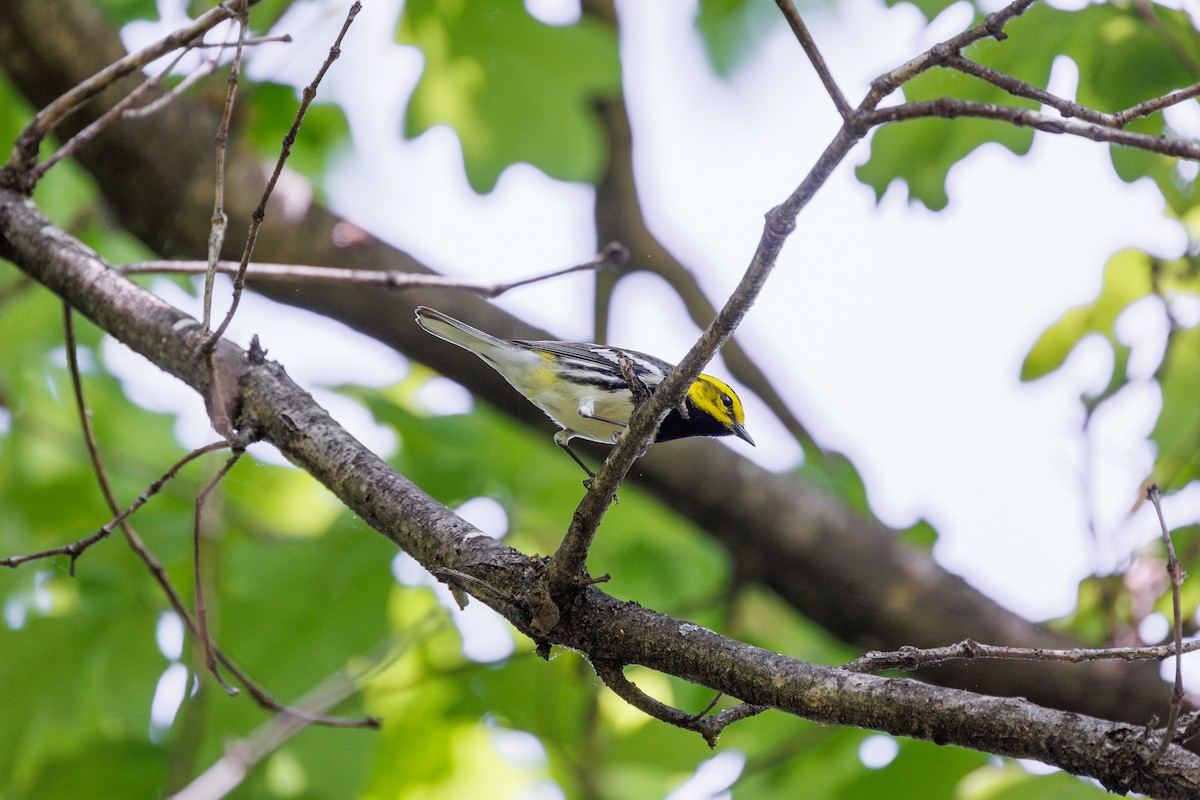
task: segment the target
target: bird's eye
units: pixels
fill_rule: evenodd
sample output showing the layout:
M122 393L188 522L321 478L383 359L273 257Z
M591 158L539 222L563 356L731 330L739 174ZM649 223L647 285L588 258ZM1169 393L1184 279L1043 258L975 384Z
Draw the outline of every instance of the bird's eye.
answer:
M726 410L732 411L733 407L733 401L731 397L727 395L722 395L721 398L723 404Z

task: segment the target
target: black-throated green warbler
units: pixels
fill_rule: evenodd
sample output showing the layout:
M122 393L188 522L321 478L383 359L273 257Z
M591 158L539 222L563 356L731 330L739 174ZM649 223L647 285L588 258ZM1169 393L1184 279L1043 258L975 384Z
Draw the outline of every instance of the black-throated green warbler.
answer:
M553 438L590 476L594 474L569 447L570 439L577 438L612 444L629 419L635 404L632 390L620 364L622 360L647 390L653 391L674 367L670 363L643 353L610 346L576 342L507 340L494 337L429 307L416 307L416 320L427 332L476 354L562 428ZM753 440L744 428L744 412L739 398L730 387L718 379L701 374L689 389L683 407L673 409L662 422L653 441L658 442L690 437L715 437L734 435L753 445Z

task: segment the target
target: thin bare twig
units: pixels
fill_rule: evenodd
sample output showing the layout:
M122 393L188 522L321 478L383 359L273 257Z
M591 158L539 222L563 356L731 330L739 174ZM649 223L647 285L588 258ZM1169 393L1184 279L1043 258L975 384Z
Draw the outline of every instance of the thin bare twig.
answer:
M321 80L341 53L341 44L355 18L361 9L361 2L356 1L352 5L329 53L313 80L303 91L301 103L290 127L283 139L280 153L273 172L252 215L246 242L238 271L234 278L231 305L219 327L209 336L209 319L206 312L202 337L205 352L211 354L216 342L224 333L236 312L244 286L246 272L256 244L259 230L266 215L266 207L284 167L308 109L315 97ZM211 269L215 271L217 256L210 251Z
M1200 95L1200 83L1137 104L1123 111L1111 114L1087 107L1053 94L1045 90L970 60L957 53L948 55L943 65L979 78L1000 88L1015 96L1031 99L1053 108L1065 117L1073 117L1106 127L1121 129L1134 120L1152 114Z
M282 282L317 283L369 286L395 290L432 288L470 292L490 299L516 288L574 273L621 265L628 259L628 250L618 243L612 243L586 262L508 282L479 282L393 270L383 271L306 265L251 263L246 270L246 277ZM209 264L199 261L154 260L118 267L123 274L180 274L195 275L206 274ZM217 273L235 276L241 268L240 262L224 261L217 262Z
M198 637L204 649L206 666L230 696L237 696L238 690L224 681L219 672L212 639L208 631L207 618L208 611L203 587L204 583L201 564L201 525L203 508L208 496L240 458L245 451L240 448L235 448L223 466L196 496L194 515L193 544L196 616L198 631Z
M1153 660L1161 661L1180 653L1200 651L1200 641L1192 641L1182 646L1170 645L1130 648L1076 648L1064 649L1024 648L990 645L967 639L955 644L934 648L905 647L897 651L871 651L844 665L842 669L853 672L870 673L891 669L913 671L955 660L976 660L980 659L1080 663L1105 660L1121 660L1128 661Z
M130 110L132 106L148 93L159 86L162 81L187 53L188 49L184 47L167 66L156 75L146 79L135 89L76 134L42 163L30 170L30 180L35 183L50 169L62 159L73 155L88 144L117 119Z
M214 207L211 217L208 244L208 269L204 286L202 324L200 337L202 342L208 342L211 330L213 292L216 268L223 245L228 221L224 209L225 158L234 103L237 91L242 55L248 24L246 0L228 3L237 12L238 34L234 57L230 69L222 114L214 141L215 163Z
M940 98L936 100L905 103L876 110L864 111L855 116L860 123L867 127L917 118L940 118L951 119L962 116L999 120L1019 126L1025 126L1049 133L1074 135L1095 141L1135 148L1168 156L1192 160L1200 160L1200 144L1179 139L1156 136L1107 127L1057 115L1050 115L1031 109L968 101L952 98Z
M1200 96L1200 83L1196 83L1188 87L1137 104L1113 115L1114 120L1118 126L1123 127L1135 119L1147 116L1190 99Z
M219 64L217 58L206 59L195 69L190 72L177 84L146 105L126 109L123 114L124 119L135 119L147 117L159 111L186 92L189 88L215 72ZM196 47L206 46L202 44Z
M1065 117L1077 117L1096 124L1117 128L1111 115L1102 113L1057 96L1043 89L973 61L957 53L951 53L944 59L944 66L973 76L1002 89L1012 95L1033 100L1056 109Z
M766 707L743 703L711 716L704 715L713 705L700 714L690 714L663 703L646 694L625 676L621 665L595 660L593 666L598 677L616 694L631 705L652 717L684 729L700 733L711 747L715 747L718 737L725 727L737 721L762 713Z
M1156 755L1161 756L1174 739L1184 696L1184 690L1182 674L1182 629L1181 588L1186 575L1176 555L1170 533L1163 514L1161 503L1162 495L1161 490L1157 484L1151 484L1147 489L1146 497L1152 503L1157 515L1168 558L1167 569L1170 578L1172 591L1175 664L1174 683L1167 723Z
M64 340L68 370L72 381L73 393L85 443L97 482L110 514L115 516L119 514L119 507L100 454L91 419L91 415L86 403L78 361L77 346L71 306L64 301L63 310ZM70 576L74 576L75 563L77 556L73 555L70 562ZM123 530L128 531L130 527L127 520L121 523Z
M214 73L219 65L219 54L206 59L195 69L190 72L176 85L152 102L140 107L127 109L122 117L129 119L148 116L160 110L204 78ZM292 38L290 33L276 36L249 37L244 40L243 46L248 47L272 43L292 43ZM221 48L222 51L232 45L226 42L210 43L202 41L192 44L191 49Z
M224 755L180 791L172 796L171 800L217 800L226 796L238 786L253 767L282 746L315 720L324 719L322 714L354 693L375 674L396 661L413 645L426 641L447 624L448 618L441 608L431 611L413 625L413 634L394 644L385 655L369 658L367 666L351 671L335 673L297 701L294 707L282 709L276 717L266 722L246 738L226 746Z

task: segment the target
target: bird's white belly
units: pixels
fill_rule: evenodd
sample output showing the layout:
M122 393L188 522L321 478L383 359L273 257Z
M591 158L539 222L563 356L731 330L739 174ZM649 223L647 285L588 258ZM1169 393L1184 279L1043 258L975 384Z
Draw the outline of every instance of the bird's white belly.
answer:
M616 393L598 387L576 384L566 384L555 379L553 371L546 366L546 357L532 352L516 357L511 354L503 360L481 356L511 384L560 426L571 432L571 436L609 444L613 443L615 434L622 431L633 409L632 395L627 389ZM590 416L581 416L581 410ZM612 420L620 424L603 420Z
M571 432L572 436L610 444L614 442L614 435L622 431L632 411L632 396L627 390L616 394L596 388L579 386L574 391L562 394L545 393L529 398L558 424ZM581 410L589 416L581 416ZM622 424L614 424L610 420Z

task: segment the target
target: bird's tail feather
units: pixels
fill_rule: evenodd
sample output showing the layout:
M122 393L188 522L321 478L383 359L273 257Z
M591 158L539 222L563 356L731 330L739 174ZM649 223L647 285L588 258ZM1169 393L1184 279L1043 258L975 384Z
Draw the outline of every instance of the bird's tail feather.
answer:
M420 306L415 309L416 320L420 326L432 335L477 353L481 345L505 347L505 341L479 330L430 307Z

